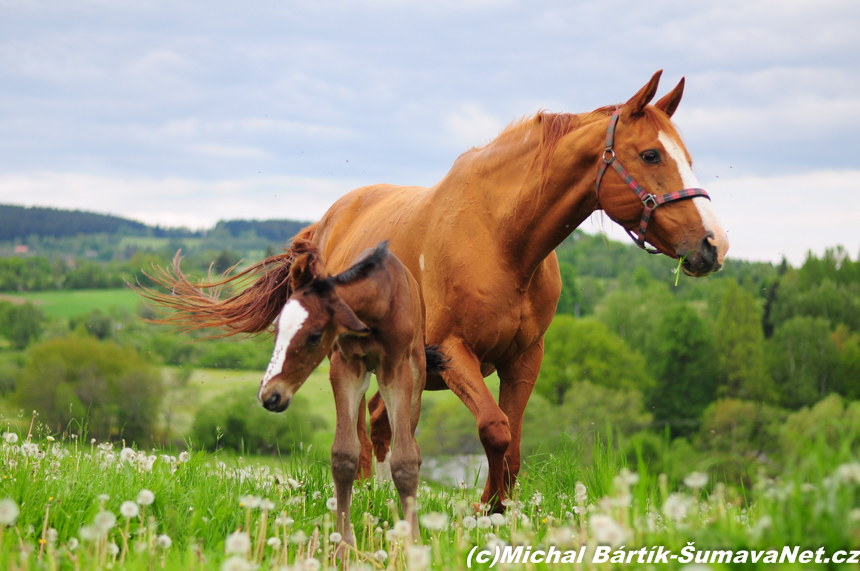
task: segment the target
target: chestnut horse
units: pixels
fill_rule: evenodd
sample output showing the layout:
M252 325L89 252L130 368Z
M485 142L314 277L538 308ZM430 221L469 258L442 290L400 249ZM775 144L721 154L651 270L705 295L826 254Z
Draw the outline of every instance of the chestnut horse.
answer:
M523 415L542 363L545 332L553 317L562 287L554 249L593 212L600 209L629 232L639 230L641 247L646 242L673 259L683 258L682 270L690 276L703 276L720 269L729 242L703 191L687 194L696 184L689 155L670 119L681 99L684 81L651 107L661 73L657 72L628 102L582 114L542 112L507 127L493 142L460 155L447 175L432 188L376 185L356 189L338 200L318 222L297 235L298 244L311 241L319 250L329 271L342 271L365 249L383 240L418 280L425 318L425 343L439 346L449 363L442 375L428 375L426 390L451 389L476 417L479 437L488 458L489 472L482 499L500 511L520 469L520 442ZM179 272L164 281L175 292L160 299L162 304L180 311L167 319L190 328L218 326L230 333L266 331L286 301L290 291L285 279L294 250L266 260L233 277L193 286ZM373 411L371 434L386 435L387 421L383 406ZM247 288L221 300L217 295L220 286L255 280ZM482 379L496 370L501 381L498 404ZM371 442L361 442L369 457ZM388 445L377 443L377 454Z
M275 323L276 334L273 355L258 392L258 398L266 409L276 412L286 411L292 397L327 355L331 362L330 377L337 413L336 432L331 451L332 468L337 500L337 529L347 543L355 544L349 517L353 483L358 470L361 448L357 430L360 405L368 388L371 372L376 374L380 393L390 416L393 435L391 474L406 517L412 525L413 538L419 538L416 504L408 507L408 499L415 501L421 461L420 449L414 437L419 418L428 362L432 371L439 373L442 369L441 356L432 348L425 348L423 341L423 314L417 281L383 243L362 253L349 270L330 277L323 276L312 249L301 255L291 264L289 278L292 292Z

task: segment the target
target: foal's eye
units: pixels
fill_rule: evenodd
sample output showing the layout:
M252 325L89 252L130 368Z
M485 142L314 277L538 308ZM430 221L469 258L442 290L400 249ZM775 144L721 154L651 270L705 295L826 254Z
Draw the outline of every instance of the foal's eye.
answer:
M659 164L661 160L660 153L656 150L647 150L639 154L643 161L649 164Z
M318 346L322 338L322 332L318 332L312 334L307 337L306 344L311 347Z

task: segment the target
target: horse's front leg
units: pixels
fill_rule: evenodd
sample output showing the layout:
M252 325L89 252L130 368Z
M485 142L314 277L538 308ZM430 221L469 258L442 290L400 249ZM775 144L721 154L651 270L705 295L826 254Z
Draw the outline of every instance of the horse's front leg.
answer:
M505 455L511 441L511 432L508 418L498 405L487 387L481 372L481 363L472 351L460 340L455 339L442 343L443 351L448 360L443 376L447 385L469 409L476 418L479 437L487 456L489 468L487 481L482 497L482 502L490 505L494 512L504 512L502 501L507 498L504 487Z
M331 358L330 380L334 396L337 417L334 441L331 450L331 462L336 494L337 505L336 509L337 529L345 542L355 545L355 540L352 531L350 509L354 481L358 472L361 452L361 447L356 428L359 405L368 386L370 376L361 360L355 359L348 362L337 352Z
M413 540L421 542L418 524L417 493L421 460L420 448L414 436L420 410L426 367L423 357L423 346L421 346L421 361L417 362L406 355L398 362L392 364L384 363L377 374L380 392L386 404L392 432L390 462L391 476L399 495L405 519L411 523Z

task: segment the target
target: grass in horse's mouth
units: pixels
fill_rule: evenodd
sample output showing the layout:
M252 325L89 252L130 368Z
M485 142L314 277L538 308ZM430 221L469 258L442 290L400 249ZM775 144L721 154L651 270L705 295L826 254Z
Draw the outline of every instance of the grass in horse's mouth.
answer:
M690 253L690 252L679 258L678 265L673 272L676 276L675 283L675 287L677 287L679 282L679 278L681 273L681 267L686 258Z

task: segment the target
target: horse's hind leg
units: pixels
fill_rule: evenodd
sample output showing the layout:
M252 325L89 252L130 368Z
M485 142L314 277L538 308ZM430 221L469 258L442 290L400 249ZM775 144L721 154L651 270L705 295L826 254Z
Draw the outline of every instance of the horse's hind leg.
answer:
M392 435L391 426L389 422L388 413L385 403L380 392L378 392L369 400L368 407L370 414L370 440L372 443L372 449L377 461L377 477L387 480L391 479L389 460L388 456L390 452Z
M367 432L366 404L366 398L362 396L359 406L357 416L357 433L361 448L359 463L359 468L356 474L356 480L364 480L372 477L372 444Z
M383 375L378 375L381 395L386 404L391 423L392 435L390 464L392 479L398 492L404 512L404 517L411 523L413 539L420 541L416 500L421 460L420 449L414 436L415 422L420 411L420 404L424 381L423 358L420 368L405 357L400 363L390 367L383 366Z
M524 412L536 381L536 375L540 369L543 357L543 338L525 351L513 364L499 368L500 386L499 405L510 421L511 442L505 454L505 489L507 497L514 487L519 472L521 460L520 449Z

